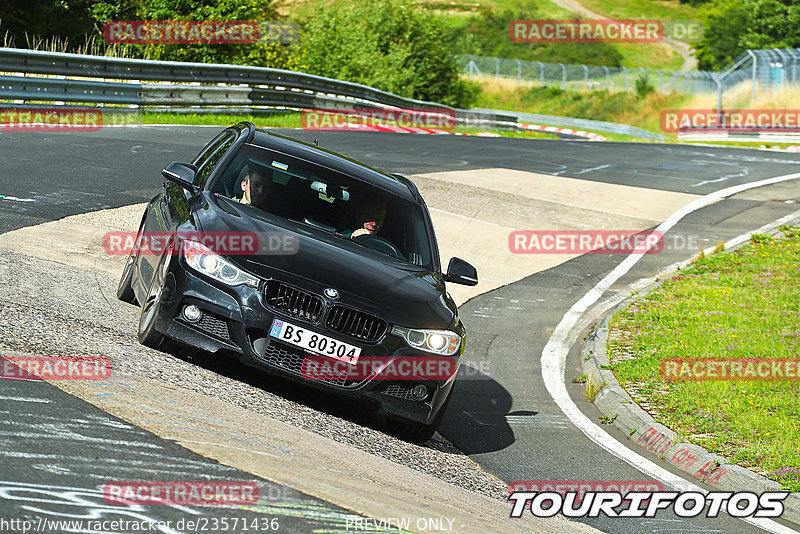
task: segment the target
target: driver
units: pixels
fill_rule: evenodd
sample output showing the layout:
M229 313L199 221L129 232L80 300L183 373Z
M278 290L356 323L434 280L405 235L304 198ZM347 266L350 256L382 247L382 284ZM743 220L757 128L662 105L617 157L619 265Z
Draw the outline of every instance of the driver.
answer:
M270 189L271 183L271 179L264 171L256 169L248 170L244 178L241 182L241 187L243 191L243 196L240 201L242 204L249 204L261 209L266 209L266 204Z
M360 207L355 217L356 221L360 226L351 232L348 237L353 238L364 235L375 235L379 231L383 224L386 211L386 205L384 201L379 201L371 203L367 203Z

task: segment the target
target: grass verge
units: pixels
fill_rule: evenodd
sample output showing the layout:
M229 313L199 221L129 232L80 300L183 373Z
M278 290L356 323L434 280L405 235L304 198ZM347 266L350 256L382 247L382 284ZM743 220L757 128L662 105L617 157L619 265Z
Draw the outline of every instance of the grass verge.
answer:
M188 114L166 113L142 112L141 117L142 124L171 124L194 125L217 125L224 127L246 120L252 122L258 127L295 128L301 128L301 114L296 112L281 114L266 115L200 114ZM485 128L476 128L456 127L453 131L457 133L473 134L486 132L496 134L502 137L515 137L543 139L557 139L556 134L528 131L509 131L493 130Z
M666 381L660 376L659 363L666 358L796 358L800 352L800 227L782 227L782 236L753 235L747 246L700 259L691 267L675 275L612 319L608 350L613 372L637 402L645 401L656 420L678 433L683 440L700 445L744 467L757 471L794 492L800 491L800 381Z

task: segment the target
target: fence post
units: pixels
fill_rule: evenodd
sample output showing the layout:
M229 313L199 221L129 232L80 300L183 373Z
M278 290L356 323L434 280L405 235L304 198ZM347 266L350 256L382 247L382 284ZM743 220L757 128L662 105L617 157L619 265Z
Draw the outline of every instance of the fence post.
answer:
M608 67L607 66L603 66L604 71L605 69L606 86L606 90L609 91L610 89L610 72Z
M751 100L751 105L754 101L756 96L757 71L757 57L752 50L747 50L748 54L752 57L753 64L752 73L752 79Z
M566 90L566 82L567 74L566 67L563 63L559 63L562 69L562 90Z
M588 78L588 67L585 65L580 65L583 67L584 71L584 80L585 88L588 92L589 88L588 83L589 85Z
M678 73L677 71L672 71L673 75L673 93L677 93L678 89L677 85Z
M540 82L541 82L543 86L545 81L544 79L544 75L543 64L541 61L536 61L538 64L540 68Z
M521 61L518 59L516 59L517 67L517 78L518 80L521 79Z
M500 77L500 60L499 58L495 58L496 68L496 77Z
M627 67L622 67L622 68L625 73L625 91L628 92L629 90L629 72Z
M662 92L663 78L663 72L659 69L657 69L657 70L659 77L658 88L658 92Z

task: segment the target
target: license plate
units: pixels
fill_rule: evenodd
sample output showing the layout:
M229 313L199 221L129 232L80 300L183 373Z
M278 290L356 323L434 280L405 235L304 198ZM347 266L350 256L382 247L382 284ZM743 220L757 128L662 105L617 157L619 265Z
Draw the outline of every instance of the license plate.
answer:
M355 364L361 352L360 348L287 322L276 318L271 325L269 335L283 342L302 348L315 354L329 357L346 362L350 364Z

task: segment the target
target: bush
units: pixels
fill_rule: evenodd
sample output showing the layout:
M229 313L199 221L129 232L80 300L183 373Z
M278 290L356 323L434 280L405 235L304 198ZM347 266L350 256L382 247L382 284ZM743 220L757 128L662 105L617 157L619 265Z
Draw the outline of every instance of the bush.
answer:
M800 4L793 0L715 0L704 7L703 16L705 29L703 38L696 46L699 68L710 70L722 70L729 64L748 49L781 48L792 48L800 46Z
M642 74L635 80L635 86L637 97L642 98L655 91L654 86L650 82L649 78L647 74Z
M453 51L444 40L445 31L442 20L414 6L410 0L364 0L356 3L342 2L327 5L312 18L304 23L299 50L300 61L309 73L365 84L407 97L437 102L458 107L469 107L477 96L479 88L459 77L460 70L452 56Z
M269 0L123 0L112 2L97 2L92 7L92 15L100 31L105 22L112 20L239 20L272 21L280 19ZM127 56L148 58L154 60L241 64L290 69L297 67L296 59L290 55L290 48L285 45L269 43L234 45L203 45L167 44L125 45Z

